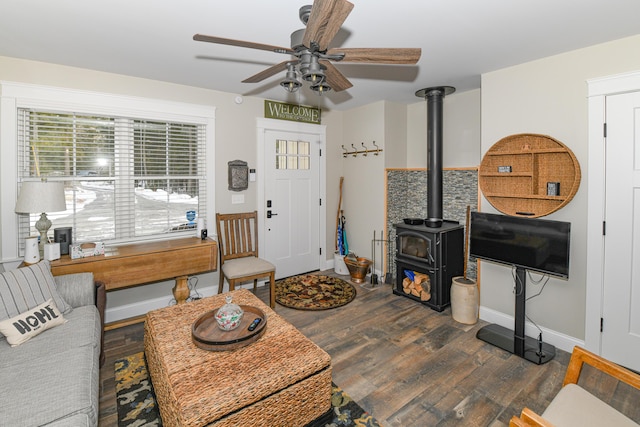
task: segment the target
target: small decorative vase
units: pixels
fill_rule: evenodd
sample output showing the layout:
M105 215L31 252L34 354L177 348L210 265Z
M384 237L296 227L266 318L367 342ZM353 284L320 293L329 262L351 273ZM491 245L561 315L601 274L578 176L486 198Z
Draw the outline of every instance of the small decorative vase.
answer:
M244 313L240 306L232 302L232 296L226 296L226 304L219 309L214 316L218 324L219 328L225 331L230 331L237 328L240 324Z

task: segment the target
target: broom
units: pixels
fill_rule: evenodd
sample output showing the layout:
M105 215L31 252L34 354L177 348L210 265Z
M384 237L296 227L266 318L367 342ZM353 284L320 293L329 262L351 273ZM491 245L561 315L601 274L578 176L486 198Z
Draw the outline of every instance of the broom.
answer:
M341 212L342 192L344 177L340 177L339 192L339 202L337 210L336 221L336 232L335 247L336 251L341 254L342 240L341 217Z

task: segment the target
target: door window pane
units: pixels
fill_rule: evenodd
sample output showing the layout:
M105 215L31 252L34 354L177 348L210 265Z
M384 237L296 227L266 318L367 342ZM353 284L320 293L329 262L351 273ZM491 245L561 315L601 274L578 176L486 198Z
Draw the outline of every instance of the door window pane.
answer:
M276 169L301 170L308 170L310 167L310 143L307 141L298 141L276 140Z

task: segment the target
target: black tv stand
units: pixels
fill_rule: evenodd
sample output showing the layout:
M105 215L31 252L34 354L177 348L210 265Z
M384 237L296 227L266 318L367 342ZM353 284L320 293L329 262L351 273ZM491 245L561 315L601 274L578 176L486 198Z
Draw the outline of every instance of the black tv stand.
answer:
M516 292L515 301L514 331L496 324L492 324L485 326L478 331L476 335L477 338L539 365L549 362L555 357L555 347L551 345L525 335L525 315L526 293L526 269L517 266L515 285Z

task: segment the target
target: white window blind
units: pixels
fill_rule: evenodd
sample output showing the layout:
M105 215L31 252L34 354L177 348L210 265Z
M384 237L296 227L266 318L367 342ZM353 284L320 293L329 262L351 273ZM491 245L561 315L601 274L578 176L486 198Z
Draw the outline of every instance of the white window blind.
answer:
M205 162L206 126L202 124L172 122L126 117L23 108L18 108L18 183L46 178L50 181L64 181L67 208L65 212L46 213L53 224L48 238L53 238L53 228L73 227L73 242L103 241L109 243L145 240L179 233L192 235L196 216L206 217L206 166ZM33 227L40 214L21 215L19 233L20 241L35 232Z

